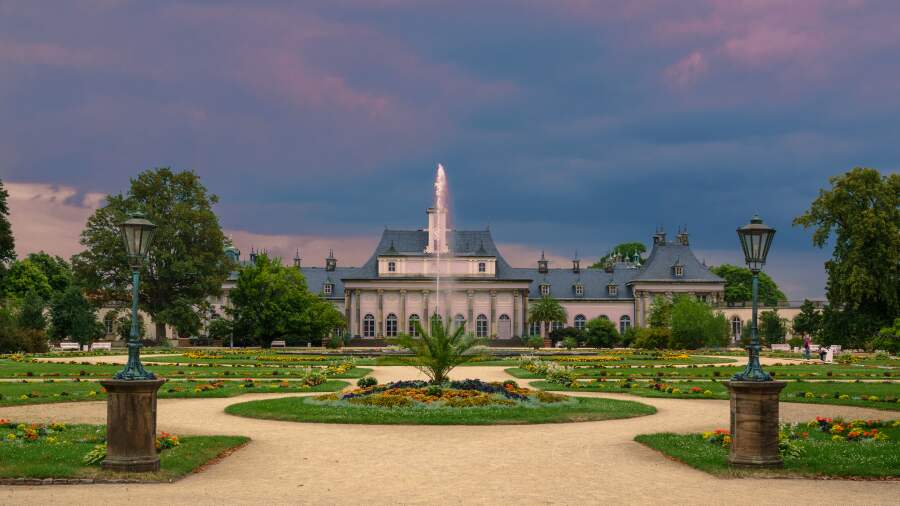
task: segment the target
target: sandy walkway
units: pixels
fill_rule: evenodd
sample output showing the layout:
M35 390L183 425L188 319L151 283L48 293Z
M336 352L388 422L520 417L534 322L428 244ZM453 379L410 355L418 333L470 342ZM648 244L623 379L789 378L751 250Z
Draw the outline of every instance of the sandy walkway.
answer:
M627 420L552 425L472 427L378 426L308 424L246 419L223 414L224 407L230 404L270 396L255 394L231 399L169 399L159 401L159 429L182 434L242 434L254 438L252 444L204 472L173 484L27 487L0 487L0 504L110 504L125 499L132 504L482 504L643 504L647 503L692 504L895 504L900 492L900 483L796 480L722 480L673 462L631 440L636 434L664 431L689 432L728 426L728 401L634 398L657 407L657 415ZM105 403L73 403L0 409L1 418L104 423ZM817 415L835 416L888 417L885 412L849 407L782 403L782 418L793 421L809 420ZM504 378L501 367L469 367L458 369L454 377ZM374 367L380 380L414 377L414 369L402 367ZM579 394L614 397L608 394Z

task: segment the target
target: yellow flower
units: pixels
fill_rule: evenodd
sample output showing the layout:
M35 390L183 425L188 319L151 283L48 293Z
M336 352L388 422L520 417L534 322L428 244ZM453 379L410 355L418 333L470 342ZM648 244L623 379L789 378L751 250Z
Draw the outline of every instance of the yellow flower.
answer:
M832 441L835 442L839 442L844 441L844 438L842 436L838 435L833 435L832 437Z

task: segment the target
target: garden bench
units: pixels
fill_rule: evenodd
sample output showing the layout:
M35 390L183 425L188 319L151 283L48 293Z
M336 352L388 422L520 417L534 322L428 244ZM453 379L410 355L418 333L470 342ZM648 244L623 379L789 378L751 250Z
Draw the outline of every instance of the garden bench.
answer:
M66 351L80 351L81 347L79 343L75 342L67 342L63 341L65 342L60 342L59 346L60 346L61 350Z
M102 341L100 342L96 342L92 343L91 348L93 350L111 350L112 348L112 342L108 341Z
M791 351L791 349L790 345L786 344L772 344L770 348L774 351Z
M272 341L271 346L272 348L279 347L283 348L286 347L286 342L283 340L274 340L276 341Z

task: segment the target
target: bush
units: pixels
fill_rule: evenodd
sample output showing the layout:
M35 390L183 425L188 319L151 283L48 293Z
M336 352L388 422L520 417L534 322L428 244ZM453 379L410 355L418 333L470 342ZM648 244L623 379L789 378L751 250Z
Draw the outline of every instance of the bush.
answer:
M357 386L363 388L374 386L378 384L378 381L374 377L370 376L365 377L361 378L357 381Z
M630 347L634 345L635 340L637 336L637 328L631 326L626 329L625 333L621 334L619 345L623 347Z
M662 349L669 348L671 343L671 331L667 328L641 328L637 330L634 345L636 348L647 349Z
M802 338L796 337L792 337L792 338L788 340L788 344L793 348L801 348L803 344L803 342Z
M872 348L875 350L882 350L894 355L900 354L900 318L895 319L892 327L886 327L881 329L878 335L872 342Z
M532 335L527 340L527 345L532 348L536 350L540 349L543 346L544 342L543 338L539 335Z
M576 343L574 347L578 347L578 343L585 341L584 332L574 327L564 327L551 332L549 337L553 343L556 343L562 341L564 344L567 339L574 339L575 343Z
M343 338L336 334L329 337L325 342L326 348L333 349L339 349L343 347L344 343Z
M572 350L578 347L578 341L573 337L566 337L563 341L563 346L568 350Z
M597 317L587 322L585 332L588 344L595 347L612 347L618 342L619 336L614 323L607 318Z
M714 313L708 304L689 296L677 296L674 301L671 312L671 347L682 349L696 349L704 347L719 347L727 344L728 336L728 324L724 315L720 313Z

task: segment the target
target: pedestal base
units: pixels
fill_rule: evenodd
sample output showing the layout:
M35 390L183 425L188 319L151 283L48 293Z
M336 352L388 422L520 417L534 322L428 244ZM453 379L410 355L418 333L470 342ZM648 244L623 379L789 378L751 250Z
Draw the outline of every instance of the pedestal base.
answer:
M758 467L779 467L783 465L778 446L779 422L779 393L785 386L786 382L766 381L731 381L725 383L731 394L731 419L730 430L732 439L728 461L732 466Z
M107 389L107 456L101 465L105 469L124 472L146 472L159 470L159 457L155 448L156 425L157 391L166 380L161 378L153 380L104 380L99 382Z

